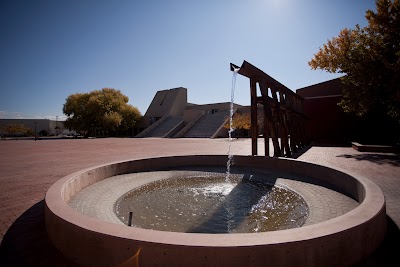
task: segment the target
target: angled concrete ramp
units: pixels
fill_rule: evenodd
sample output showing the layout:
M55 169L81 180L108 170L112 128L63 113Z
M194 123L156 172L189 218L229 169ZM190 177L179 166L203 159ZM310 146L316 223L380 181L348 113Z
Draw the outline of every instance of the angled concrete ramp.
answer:
M212 114L212 113L205 114L202 118L187 131L182 137L191 138L211 138L220 128L226 121L229 117L229 111L227 110L225 111L220 111Z
M162 122L152 129L146 133L138 137L170 137L174 135L177 132L184 126L183 117L181 116L167 116Z

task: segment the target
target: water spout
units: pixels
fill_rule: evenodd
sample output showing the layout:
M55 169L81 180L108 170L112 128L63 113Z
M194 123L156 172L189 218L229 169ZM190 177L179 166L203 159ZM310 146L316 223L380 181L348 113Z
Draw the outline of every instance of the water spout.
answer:
M238 73L239 72L241 68L238 66L234 64L230 63L230 70L234 72L234 73Z

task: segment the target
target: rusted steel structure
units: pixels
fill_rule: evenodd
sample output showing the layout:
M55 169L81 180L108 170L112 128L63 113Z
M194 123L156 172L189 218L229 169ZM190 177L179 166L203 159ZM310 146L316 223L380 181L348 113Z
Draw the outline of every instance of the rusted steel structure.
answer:
M257 119L258 105L262 105L264 121L263 126L263 133L265 148L265 155L269 157L269 138L272 139L274 150L273 156L280 157L280 156L291 157L293 152L297 152L297 150L302 148L306 145L307 139L305 127L306 127L306 118L303 112L303 103L304 99L262 71L244 60L241 67L235 65L231 63L230 65L231 71L235 71L244 76L250 78L251 114L251 127L252 149L252 155L258 155L257 146L258 130ZM260 95L257 94L259 88Z

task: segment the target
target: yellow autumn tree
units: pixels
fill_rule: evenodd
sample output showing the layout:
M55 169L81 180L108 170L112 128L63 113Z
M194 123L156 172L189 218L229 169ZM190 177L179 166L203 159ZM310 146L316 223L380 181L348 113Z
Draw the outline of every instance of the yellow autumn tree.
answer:
M66 100L66 102L63 107L63 112L67 117L65 124L66 127L81 132L89 132L96 129L104 133L117 130L125 130L131 127L134 127L141 117L140 111L135 107L128 104L129 98L123 94L118 90L111 88L104 88L101 90L95 90L88 93L78 93L70 95Z
M367 10L365 16L368 22L368 26L362 27L356 25L354 29L343 29L338 36L333 38L323 45L309 62L310 68L323 70L333 73L343 73L342 82L342 99L338 104L346 112L358 115L365 125L373 125L369 130L380 129L373 134L377 140L390 138L394 142L400 142L400 29L400 0L375 0L376 11Z

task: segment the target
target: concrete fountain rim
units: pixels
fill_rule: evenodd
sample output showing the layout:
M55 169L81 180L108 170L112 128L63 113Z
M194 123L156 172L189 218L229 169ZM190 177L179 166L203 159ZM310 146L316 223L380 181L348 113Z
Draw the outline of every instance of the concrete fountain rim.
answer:
M342 215L324 222L292 229L259 233L215 234L198 234L169 232L129 227L100 221L94 218L89 217L76 211L69 207L62 195L66 189L65 185L72 181L83 174L93 172L100 168L114 166L122 163L133 162L138 162L142 160L165 159L169 158L178 159L181 157L194 157L192 156L175 156L171 157L147 158L136 159L129 161L119 161L95 166L78 171L64 177L51 186L47 192L45 198L48 209L61 218L75 225L88 230L108 235L124 238L132 238L146 242L154 242L179 245L212 246L249 246L289 242L293 242L331 235L338 232L344 231L357 225L364 222L374 216L384 208L384 197L379 187L368 179L359 176L337 168L328 167L294 159L282 158L267 158L274 161L287 161L300 162L310 166L315 165L341 172L350 176L357 180L363 187L365 191L365 198L357 208ZM217 155L202 155L202 157L214 157ZM244 156L244 157L261 158L258 156ZM236 159L243 156L235 156Z
M273 158L257 156L234 156L236 165L252 168L271 168L295 170L296 173L331 182L339 189L360 202L356 208L342 215L326 221L293 229L256 233L214 234L183 233L160 231L137 228L101 221L80 213L67 204L68 200L77 192L90 185L104 179L122 174L174 167L195 165L206 166L223 165L226 161L226 155L190 155L153 158L146 158L115 162L89 168L70 174L59 180L50 187L45 196L45 221L47 234L54 246L68 258L82 266L117 266L127 261L133 266L138 261L145 266L163 266L167 263L171 266L227 266L231 267L247 265L256 266L265 266L266 262L273 262L275 266L347 266L357 263L372 253L383 242L386 232L386 214L384 194L375 183L367 179L340 169L287 158Z

